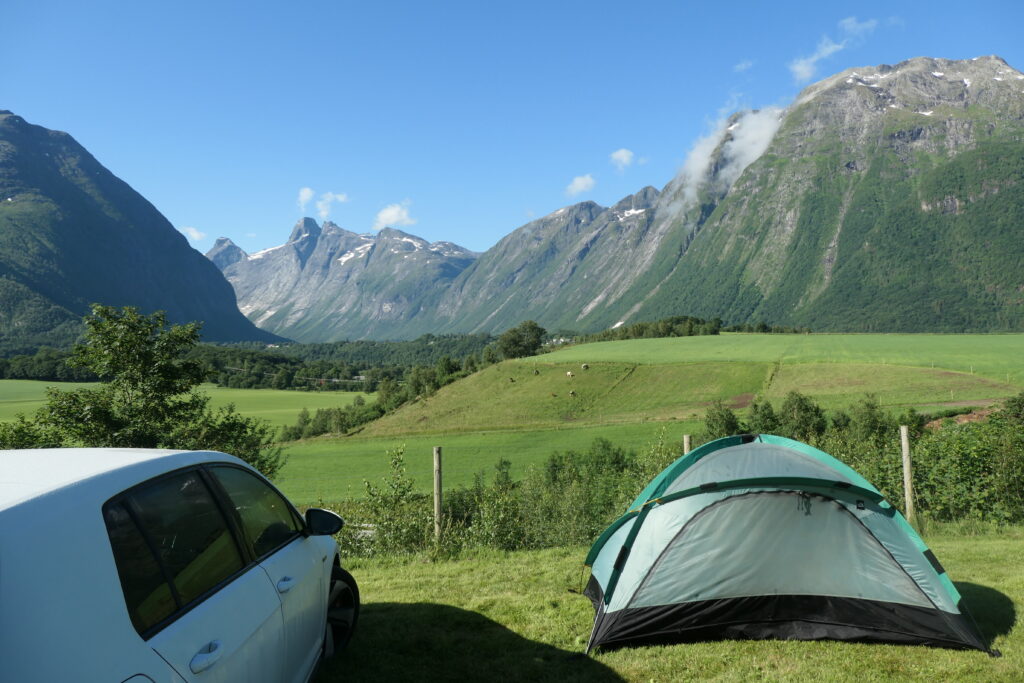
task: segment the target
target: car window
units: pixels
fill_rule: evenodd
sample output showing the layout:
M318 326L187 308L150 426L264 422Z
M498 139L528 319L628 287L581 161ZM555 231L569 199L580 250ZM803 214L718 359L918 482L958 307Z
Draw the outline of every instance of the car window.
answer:
M223 487L239 515L245 533L256 557L262 557L297 536L301 530L301 525L286 500L275 490L253 474L240 468L219 466L210 468Z
M106 506L104 516L127 607L133 625L140 634L174 613L177 607L175 599L147 543L122 504Z
M225 519L207 487L195 470L170 476L132 491L128 498L128 504L151 543L160 563L165 569L182 605L186 605L243 568L244 563Z

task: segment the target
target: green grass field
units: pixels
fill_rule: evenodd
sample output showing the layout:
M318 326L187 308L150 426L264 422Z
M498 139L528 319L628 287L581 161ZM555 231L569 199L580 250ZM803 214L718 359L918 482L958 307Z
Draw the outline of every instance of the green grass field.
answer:
M414 480L418 491L429 492L432 486L433 446L442 446L444 484L447 489L471 484L476 473L483 471L490 477L498 460L504 458L513 463L512 474L518 478L529 466L543 463L553 451L584 450L597 438L604 438L619 446L638 450L660 438L679 444L684 433L695 433L699 426L697 422L669 421L566 428L474 432L439 435L410 435L369 439L357 438L326 438L305 440L287 446L288 462L274 483L292 500L300 505L313 505L321 501L334 502L364 495L364 479L377 483L390 472L387 450L404 446L407 472Z
M928 535L927 541L963 595L985 638L1005 656L994 659L983 653L913 646L791 641L724 641L626 649L584 656L594 612L587 598L569 591L582 588L585 547L511 553L483 553L456 561L433 563L421 558L343 561L360 584L363 606L358 629L347 651L325 664L315 683L342 681L474 681L478 680L580 682L717 680L721 681L968 681L981 683L1021 681L1024 670L1024 530L1017 528L998 534L963 536L951 533Z
M574 363L616 362L653 364L726 361L800 363L859 363L939 368L977 374L1010 384L1024 385L1024 334L985 335L895 334L811 334L807 335L769 334L726 334L716 336L630 340L575 346L532 358L533 362Z
M515 476L557 450L584 450L598 436L628 448L641 449L664 427L669 439L677 443L684 433L698 434L702 415L712 401L719 398L742 413L756 394L762 394L778 404L791 389L811 396L826 409L845 409L868 393L877 395L882 405L897 413L910 406L923 409L987 405L1018 393L1022 387L1005 377L1024 379L1024 335L727 335L712 337L636 340L590 344L492 366L366 426L357 436L299 442L289 447L290 458L278 481L284 491L303 503L339 500L363 493L362 480L377 481L387 473L387 450L403 443L407 448L407 467L421 491L429 490L432 445L445 447L444 486L468 485L476 471L489 470L500 457L511 460Z
M597 436L635 450L654 440L663 426L669 439L677 443L684 433L697 434L706 406L718 398L742 413L756 394L763 394L778 404L789 390L801 391L828 409L845 408L869 393L876 394L883 406L898 413L910 405L925 410L990 404L1019 393L1024 385L1024 335L781 335L727 334L719 336L634 340L583 345L492 366L398 410L349 437L319 438L286 445L289 458L277 483L300 504L338 501L363 494L363 479L377 481L388 472L386 450L405 444L408 469L421 491L429 489L432 446L445 447L445 486L466 485L481 469L489 472L500 457L512 461L515 476L532 464L541 463L555 450L585 450ZM293 424L300 409L346 405L358 394L224 389L206 385L215 406L233 401L240 412L269 420L274 425ZM46 382L0 381L0 421L40 406Z
M233 402L240 413L264 419L277 426L294 424L300 410L304 407L313 412L318 408L343 406L351 404L355 397L361 395L368 401L374 400L374 396L355 392L308 392L261 389L234 389L218 387L211 384L204 384L201 389L211 396L211 406L218 407ZM22 380L0 380L0 421L10 421L19 413L30 415L44 403L46 387L51 386L66 390L96 385Z

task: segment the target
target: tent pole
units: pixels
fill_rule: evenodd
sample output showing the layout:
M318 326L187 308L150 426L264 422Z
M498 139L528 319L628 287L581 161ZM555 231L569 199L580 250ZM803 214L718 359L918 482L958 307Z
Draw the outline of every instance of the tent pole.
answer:
M688 454L691 450L691 434L683 434L683 455Z

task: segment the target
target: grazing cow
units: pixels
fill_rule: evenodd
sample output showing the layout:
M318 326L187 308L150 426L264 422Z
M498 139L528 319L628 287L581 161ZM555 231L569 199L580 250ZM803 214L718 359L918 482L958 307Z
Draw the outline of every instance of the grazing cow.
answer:
M574 391L570 391L569 394L570 397L576 397L576 392Z
M556 397L559 396L555 393L550 393L551 397Z
M582 367L583 370L587 370L589 369L589 365L587 363L583 363L581 367Z
M533 374L535 375L539 375L539 369L534 369Z
M574 373L570 371L569 370L566 374L567 377L571 379L572 378L574 377Z

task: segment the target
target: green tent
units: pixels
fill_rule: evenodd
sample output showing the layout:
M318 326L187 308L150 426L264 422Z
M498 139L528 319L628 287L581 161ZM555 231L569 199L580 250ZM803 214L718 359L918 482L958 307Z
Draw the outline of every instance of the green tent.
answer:
M863 477L830 455L800 442L772 435L740 435L713 441L676 460L647 486L624 514L599 537L586 558L592 572L586 591L597 611L588 648L729 638L819 640L908 643L990 651L964 607L961 597L937 559L900 513Z

